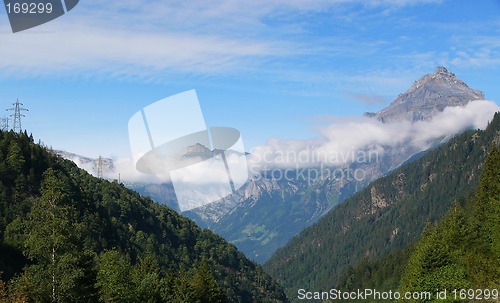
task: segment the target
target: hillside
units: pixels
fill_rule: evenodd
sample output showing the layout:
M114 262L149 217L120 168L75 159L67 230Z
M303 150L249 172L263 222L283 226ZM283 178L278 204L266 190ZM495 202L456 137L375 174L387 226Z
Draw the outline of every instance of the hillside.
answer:
M31 136L9 132L0 132L0 271L7 283L0 283L0 301L28 299L28 302L259 302L287 302L280 287L257 265L247 259L232 245L208 230L202 230L192 222L168 208L125 188L122 184L94 178L71 162L61 158L53 152L35 144Z
M428 225L419 241L380 259L364 260L347 272L336 288L346 291L353 291L366 288L375 289L381 291L398 290L402 293L408 291L423 291L435 294L436 289L447 290L449 296L455 296L453 289L498 289L500 283L500 149L494 146L490 151L477 188L474 195L469 197L465 203L456 203L446 215L443 220L434 226ZM474 294L482 296L484 300L497 296L490 293L483 294ZM459 294L469 299L470 293ZM377 302L371 298L368 302Z
M324 217L314 225L304 231L276 253L265 265L265 269L285 286L287 295L292 301L297 298L297 290L301 288L316 290L328 290L340 283L347 270L363 262L386 256L397 251L419 239L427 223L440 221L455 202L465 199L476 186L491 143L500 141L500 114L497 113L485 131L469 131L452 139L446 144L430 152L416 161L401 167L388 176L375 181L362 191L347 200Z
M417 243L407 264L401 283L402 291L414 290L431 292L435 292L436 289L449 291L448 297L458 296L450 292L457 289L497 290L496 295L477 292L459 293L460 299L496 301L500 298L498 291L500 287L500 150L493 145L486 162L475 194L464 206L456 205L448 212L443 221L432 228L426 230L421 240Z

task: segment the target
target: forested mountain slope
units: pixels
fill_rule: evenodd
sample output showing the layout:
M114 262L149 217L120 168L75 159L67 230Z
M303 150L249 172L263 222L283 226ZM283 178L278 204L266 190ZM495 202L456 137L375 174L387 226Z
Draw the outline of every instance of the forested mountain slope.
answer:
M445 294L449 301L471 301L475 299L479 301L494 302L500 298L500 151L498 143L490 151L475 194L462 204L456 203L441 222L433 226L429 225L424 231L423 236L416 244L409 245L403 249L380 259L366 260L348 271L337 287L345 291L352 291L365 288L376 289L380 291L399 290L400 293L413 292L426 292L434 295L428 301L436 300L435 294L438 289L441 295ZM372 297L366 302L377 302Z
M299 177L288 180L276 180L267 176L248 181L237 194L217 203L200 208L185 214L201 226L207 226L235 245L250 258L260 263L266 262L276 250L284 245L304 229L316 222L330 210L378 178L386 175L404 162L413 160L413 156L430 147L435 147L442 143L442 137L433 142L420 143L415 145L409 142L391 145L385 144L379 146L378 161L358 161L340 169L346 171L362 169L366 172L365 177L360 179L346 177L322 179L300 178L301 169L296 169ZM439 67L433 72L422 76L405 92L401 94L388 106L377 113L367 113L366 116L382 121L387 125L398 127L397 123L412 122L422 125L422 121L430 121L437 118L446 108L462 106L484 99L484 94L480 91L471 88L454 74L443 67ZM326 163L330 171L336 171L339 167ZM460 132L448 134L454 135Z
M352 195L367 186L370 182L388 174L393 169L416 159L426 153L428 149L440 145L446 137L457 134L474 124L470 124L435 137L425 139L429 133L425 131L416 142L411 142L410 137L403 141L397 140L383 143L375 139L357 150L356 154L369 155L365 159L343 164L328 160L323 163L315 163L313 154L308 155L315 147L308 148L297 153L290 149L290 155L305 155L307 170L299 162L293 172L276 164L287 161L288 156L278 157L278 163L267 166L274 161L270 157L265 170L254 172L249 181L233 194L211 204L183 213L202 227L207 227L234 245L248 257L260 263L266 262L276 250L284 245L293 237L316 222L326 213ZM363 121L370 123L382 121L385 126L381 126L376 123L376 127L400 129L406 122L415 123L414 132L434 119L437 124L446 108L451 111L453 107L466 107L486 97L481 91L470 88L467 84L450 71L443 67L439 67L433 72L425 75L416 81L406 92L402 93L386 107L377 113L365 113L372 118ZM124 182L129 188L151 198L156 202L180 211L172 183L154 184L146 183ZM75 162L97 175L97 164L99 160L59 151L62 156ZM211 158L214 152L200 144L196 144L185 149L184 157L192 157ZM101 158L104 175L117 178L120 172L115 170L111 159ZM346 159L355 154L334 148L330 150L332 158L342 155ZM320 171L334 171L336 175L326 179L314 177ZM363 178L352 178L352 171L363 171ZM462 125L464 121L456 117L452 124ZM343 124L350 125L347 119Z
M452 139L446 144L430 152L415 162L403 166L388 176L378 180L333 210L314 225L304 231L286 246L278 251L265 266L268 272L282 283L290 300L297 298L297 289L328 290L337 285L350 267L355 267L359 262L386 256L418 240L428 222L435 222L442 219L456 201L464 200L476 186L489 149L494 142L500 142L500 114L497 113L485 131L469 131Z
M208 230L202 230L193 223L165 206L161 206L115 182L110 182L93 177L73 164L33 142L33 138L24 133L0 132L0 268L7 283L0 283L0 301L57 302L287 302L281 289L259 266L245 258L235 247Z
M442 291L447 290L448 299L457 299L475 301L500 301L500 225L500 150L493 145L482 173L476 194L468 200L465 206L455 205L446 216L443 221L433 228L424 232L424 236L417 244L407 264L401 283L401 291L423 291L435 293L437 288ZM452 290L464 290L456 294Z

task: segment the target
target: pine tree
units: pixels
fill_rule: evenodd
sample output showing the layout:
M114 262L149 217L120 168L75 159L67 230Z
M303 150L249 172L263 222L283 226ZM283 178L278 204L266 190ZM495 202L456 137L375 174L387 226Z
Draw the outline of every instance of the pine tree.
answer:
M468 275L461 261L461 259L464 254L464 241L467 231L467 221L462 207L458 205L454 205L448 214L440 224L432 229L427 228L422 238L417 244L413 253L408 262L405 274L402 279L402 292L426 291L434 294L438 290L466 289L471 287Z
M470 240L472 249L468 254L467 258L471 274L477 287L500 287L500 148L493 146L491 149L483 170L474 202L473 216L471 222L471 235Z
M143 303L151 303L160 302L161 298L162 282L160 278L160 269L157 261L154 257L150 256L146 256L137 263L132 270L132 278L134 282L137 294L138 300Z
M170 296L173 302L184 303L199 303L194 296L194 292L192 288L191 280L188 272L181 269L174 281Z
M203 258L200 263L196 270L193 278L191 283L194 294L194 301L202 303L218 303L225 302L226 300L221 288L220 288L211 271L207 260Z
M6 158L7 165L10 170L10 171L13 175L17 175L20 174L25 162L25 161L21 148L17 142L12 142L8 149L7 160Z
M137 298L135 290L135 286L132 280L131 274L132 268L128 259L117 250L112 250L103 253L100 259L99 267L96 286L98 287L101 300L106 303L132 303L137 302Z
M78 302L76 295L79 285L78 281L83 275L83 270L79 265L82 255L78 233L79 227L76 221L76 212L70 203L68 195L71 191L68 179L62 174L51 169L44 174L44 179L42 183L42 197L33 206L29 216L25 245L25 255L35 263L26 268L22 281L26 284L32 298L36 301L65 302L71 301Z
M438 289L497 289L500 283L500 150L493 146L490 151L481 176L476 195L472 199L472 215L467 216L462 207L455 205L450 211L441 224L425 233L423 237L417 244L408 264L402 280L402 291L427 291L432 292Z

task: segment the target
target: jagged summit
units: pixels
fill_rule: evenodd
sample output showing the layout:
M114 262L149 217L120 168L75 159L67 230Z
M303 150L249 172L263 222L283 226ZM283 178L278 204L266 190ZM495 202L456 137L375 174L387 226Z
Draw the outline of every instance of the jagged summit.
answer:
M215 156L224 152L226 152L226 155L235 154L239 156L247 155L247 153L243 153L229 149L230 150L223 150L217 149L211 150L207 147L201 143L197 143L193 145L186 148L186 152L181 156L185 159L190 158L194 158L209 159Z
M461 86L467 88L469 88L467 84L458 78L457 78L455 74L451 72L444 67L438 67L434 73L427 74L420 79L415 82L406 93L410 93L420 88L427 83L432 82L437 83L441 82L443 84L449 84L449 85L453 84Z
M400 95L386 108L375 114L367 114L385 122L408 121L417 121L428 120L448 106L462 106L472 101L484 99L484 95L481 91L472 89L464 82L458 78L444 67L438 67L435 72L424 76L414 83L405 93Z
M204 155L209 154L213 152L208 148L202 144L198 143L195 143L197 144L187 147L186 152L183 156L187 156Z

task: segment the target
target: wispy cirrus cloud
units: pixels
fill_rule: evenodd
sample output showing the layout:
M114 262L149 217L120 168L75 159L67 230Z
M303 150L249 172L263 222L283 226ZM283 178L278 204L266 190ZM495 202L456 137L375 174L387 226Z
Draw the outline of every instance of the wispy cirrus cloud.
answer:
M243 41L216 36L169 33L154 33L106 29L83 25L77 25L64 28L51 33L8 35L4 35L0 50L1 57L0 68L4 73L17 72L38 75L72 71L87 71L92 70L98 73L129 74L147 74L172 70L183 73L213 73L229 71L235 68L242 61L251 58L258 60L276 53L284 52L277 43L257 41ZM86 34L77 35L78 32Z
M387 99L386 97L374 94L366 94L350 92L346 92L346 95L351 98L359 102L370 105L376 105L383 104L387 103Z
M0 39L0 77L36 77L73 75L160 81L196 76L227 76L248 80L260 79L292 94L308 96L330 96L334 94L368 107L381 105L403 90L417 77L442 65L454 69L470 67L480 68L500 65L500 52L497 40L492 35L474 36L474 31L479 29L482 22L476 22L462 35L458 30L459 24L435 21L425 24L396 12L421 5L440 4L442 0L369 0L262 0L239 2L228 0L209 2L200 0L186 1L140 1L136 0L112 1L87 0L80 3L78 8L63 17L27 32L14 35L8 32L7 18L0 18ZM414 34L431 29L447 37L439 47L428 47L430 37ZM377 28L403 27L399 38L378 34ZM317 17L327 18L318 22Z
M311 45L304 36L292 37L284 35L283 28L296 27L296 32L308 32L304 28L308 14L339 9L345 6L358 5L367 9L392 7L398 9L407 6L440 1L424 0L381 1L335 0L274 0L266 1L262 0L239 2L227 0L212 2L198 0L188 1L106 1L89 0L80 3L77 9L62 18L26 33L14 35L9 34L6 18L2 18L0 25L5 31L1 34L2 42L0 46L0 69L2 75L43 75L65 72L85 72L118 76L150 77L164 73L187 73L204 74L254 70L274 64L276 59L298 58L323 53L336 47L345 55L357 45L356 49L366 51L380 46L365 42L356 41L346 36L338 36L333 43L325 41Z

